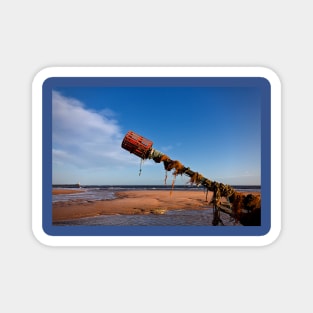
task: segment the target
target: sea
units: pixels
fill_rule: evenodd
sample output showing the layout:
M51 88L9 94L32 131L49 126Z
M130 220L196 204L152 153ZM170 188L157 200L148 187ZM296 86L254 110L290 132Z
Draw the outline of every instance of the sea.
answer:
M203 226L212 225L213 217L213 209L208 206L208 208L197 210L186 209L182 210L170 210L163 214L133 215L103 215L53 223L57 225L72 226L76 225L97 226ZM83 190L84 192L80 193L53 195L52 202L82 200L89 202L103 200L111 200L117 198L115 193L119 191L138 190L166 190L170 191L173 187L166 185L83 185L79 186L73 185L53 185L53 188L65 189L70 188L73 190ZM181 191L196 191L203 192L204 200L206 190L202 187L186 185L175 185L174 190ZM243 192L261 192L261 186L249 185L239 186L232 186L236 191ZM242 226L235 222L228 214L220 212L221 223L226 226Z

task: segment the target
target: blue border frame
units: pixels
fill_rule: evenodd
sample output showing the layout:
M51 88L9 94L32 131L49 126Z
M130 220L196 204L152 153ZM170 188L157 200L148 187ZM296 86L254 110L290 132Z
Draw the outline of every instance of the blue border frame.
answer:
M270 231L271 225L271 86L268 80L262 77L52 77L45 80L42 87L42 161L42 218L42 226L45 233L52 236L261 236L265 235ZM58 226L52 224L52 194L51 190L52 186L52 90L56 87L67 87L73 87L114 87L120 86L135 87L141 87L145 86L154 87L254 87L259 88L261 96L261 193L262 197L261 226L245 226L241 227L223 226L110 226Z

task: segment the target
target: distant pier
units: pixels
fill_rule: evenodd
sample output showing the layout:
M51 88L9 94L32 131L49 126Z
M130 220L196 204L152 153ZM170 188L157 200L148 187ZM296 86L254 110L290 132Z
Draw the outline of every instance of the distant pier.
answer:
M79 188L81 187L80 183L75 183L77 184L53 184L52 187L55 188Z

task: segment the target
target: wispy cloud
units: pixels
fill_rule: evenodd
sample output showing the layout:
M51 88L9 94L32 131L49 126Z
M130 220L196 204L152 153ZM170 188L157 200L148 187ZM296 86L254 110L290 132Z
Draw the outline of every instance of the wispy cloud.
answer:
M124 135L119 124L114 118L114 112L105 108L100 112L93 111L85 107L83 103L75 99L66 97L58 92L54 91L52 97L52 127L53 159L53 164L75 166L86 169L106 167L119 166L130 164L138 164L137 158L131 156L121 148L121 142Z
M164 152L168 152L172 150L173 148L173 146L171 145L167 145L169 146L161 146L161 151Z

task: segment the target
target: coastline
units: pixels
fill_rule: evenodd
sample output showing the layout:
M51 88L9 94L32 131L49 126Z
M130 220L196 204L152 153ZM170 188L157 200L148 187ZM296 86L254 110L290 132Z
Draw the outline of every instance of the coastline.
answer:
M83 190L71 189L67 189L53 188L52 191L52 195L60 195L69 194L82 193L85 191Z
M61 201L52 203L52 216L53 222L58 222L88 217L93 217L103 215L115 215L158 214L162 214L169 210L200 210L212 208L211 201L213 193L209 191L206 199L206 193L202 190L177 190L171 190L128 190L115 192L116 199L100 200L93 201L82 199L75 199L68 201ZM84 190L53 189L51 193L56 194L84 193ZM246 192L243 194L261 194L258 192Z

